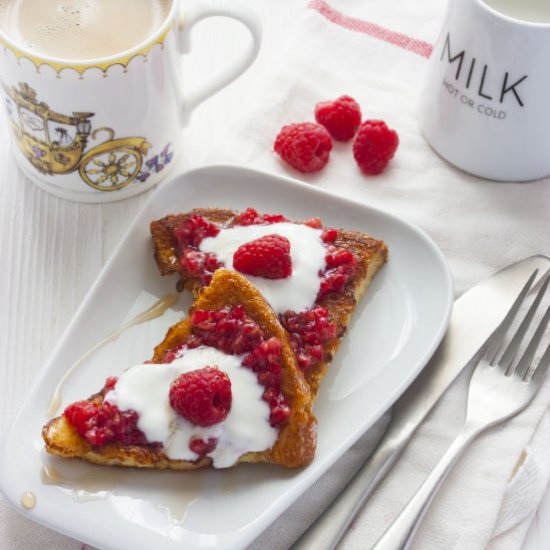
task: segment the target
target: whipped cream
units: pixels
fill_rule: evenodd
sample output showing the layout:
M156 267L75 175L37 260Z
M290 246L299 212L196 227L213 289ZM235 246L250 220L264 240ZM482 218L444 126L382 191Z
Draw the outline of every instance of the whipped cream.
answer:
M269 279L243 274L263 295L276 313L281 314L289 310L300 311L311 309L314 305L320 287L321 279L319 273L325 269L325 257L327 252L321 237L323 231L304 225L285 222L266 225L259 225L239 226L223 229L214 237L208 237L202 240L199 247L201 251L213 253L223 262L226 268L234 270L233 261L234 252L242 245L267 235L276 234L287 238L290 243L290 253L292 264L292 273L290 277L283 279Z
M214 468L232 467L240 456L247 452L262 451L271 448L277 439L278 431L269 423L270 407L261 397L265 388L258 382L255 372L242 366L243 356L228 355L212 347L202 346L194 349L184 349L182 355L169 364L141 364L126 370L119 378L114 388L105 395L105 401L117 406L121 411L134 410L139 416L137 425L148 441L161 443L168 458L194 461L199 457L189 447L190 440L196 437L207 441L210 437L218 440L216 448L208 456L212 458ZM169 404L170 385L180 375L207 366L214 366L227 374L231 382L232 394L231 408L224 421L209 427L197 426L176 414Z

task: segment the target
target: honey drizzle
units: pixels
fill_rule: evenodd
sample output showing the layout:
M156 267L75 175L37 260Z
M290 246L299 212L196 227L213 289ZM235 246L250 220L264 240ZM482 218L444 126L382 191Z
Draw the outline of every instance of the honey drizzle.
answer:
M50 466L43 466L41 473L41 479L43 484L50 485L57 485L61 484L66 480L62 477L56 469Z
M41 480L43 484L60 486L69 490L74 502L83 503L95 500L107 499L113 495L115 490L121 483L134 485L138 483L137 476L141 476L144 472L123 471L119 469L108 470L101 468L93 468L85 474L74 478L65 477L57 471L54 467L43 465L41 472ZM180 525L185 521L188 511L195 502L199 500L203 483L197 476L187 476L183 475L169 481L171 483L162 483L162 494L154 498L154 506L164 511L168 519L172 525ZM149 485L145 484L142 489L146 492Z
M60 408L62 400L61 395L61 391L63 386L77 368L91 355L104 345L117 339L124 331L133 326L143 323L161 316L179 299L179 295L167 295L158 300L155 304L129 321L94 345L72 364L62 377L56 387L49 404L46 413L48 417L54 416Z
M30 510L34 508L36 504L36 497L33 492L28 491L24 493L23 494L21 498L21 503L23 507L27 510Z
M54 467L43 465L41 472L41 479L43 484L48 485L64 486L70 489L73 499L77 502L86 502L91 500L104 499L111 495L115 487L123 478L125 473L117 469L110 470L96 469L92 469L85 474L74 478L64 478Z

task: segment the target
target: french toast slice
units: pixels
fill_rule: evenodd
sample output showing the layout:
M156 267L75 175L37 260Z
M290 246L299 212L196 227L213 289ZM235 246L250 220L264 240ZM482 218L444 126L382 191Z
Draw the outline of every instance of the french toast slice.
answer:
M347 278L341 287L319 292L316 299L309 309L310 313L300 311L278 312L280 320L289 334L292 347L315 399L322 379L325 375L335 353L340 345L358 303L363 297L372 279L388 259L388 248L384 242L359 231L326 228L316 219L299 222L290 222L281 215L262 215L250 208L242 212L217 208L198 208L186 213L169 215L150 224L154 248L154 256L161 275L179 274L176 286L179 292L187 289L196 295L208 279L209 273L202 272L186 259L186 255L191 258L199 252L202 241L217 232L207 224L212 224L221 231L242 226L283 223L287 222L309 226L320 231L327 248L327 274L341 270ZM303 334L303 326L316 322L313 318L323 310L327 313L325 323L316 330L324 336L319 339L323 350L311 346L304 351L304 341L310 339L311 334ZM353 254L353 270L337 264L328 269L328 256L344 258L345 252ZM216 263L209 254L199 260L207 267ZM221 263L227 268L233 267ZM339 260L332 259L333 264Z
M239 370L246 370L248 379L255 372L257 387L252 388L262 399L254 401L252 412L262 406L267 415L252 419L253 413L244 408L249 431L256 429L276 439L268 448L238 451L233 463L217 465L215 455L219 447L233 432L220 432L212 438L205 431L229 424L230 414L240 406L239 414L243 417L243 405L249 397L238 391L242 386L234 386L236 378L231 379L231 407L225 420L208 427L197 426L175 413L169 426L181 425L196 432L190 439L183 439L194 452L192 459L174 458L174 453L168 452L169 446L145 440L134 411L118 412L119 416L126 414L130 422L105 433L106 422L101 419L79 424L86 411L99 409L112 412L109 398L133 369L126 370L118 379L109 379L103 389L86 400L66 407L64 414L49 421L44 427L42 433L47 452L67 458L79 458L92 463L154 469L191 470L207 466L226 467L242 462L257 463L264 462L294 468L308 464L313 459L316 445L316 420L311 410L311 392L296 362L285 332L275 315L262 296L243 276L221 268L215 274L209 286L202 288L187 317L170 328L162 342L156 347L151 361L134 369L166 369L193 353L207 350L212 354L212 346L228 360L240 360ZM243 309L245 322L233 333L229 324L242 317ZM236 440L226 442L230 451L243 442ZM119 439L107 440L110 432L122 433ZM223 326L211 320L222 318ZM200 450L192 446L198 440ZM215 449L208 448L214 439ZM242 432L244 427L236 426Z

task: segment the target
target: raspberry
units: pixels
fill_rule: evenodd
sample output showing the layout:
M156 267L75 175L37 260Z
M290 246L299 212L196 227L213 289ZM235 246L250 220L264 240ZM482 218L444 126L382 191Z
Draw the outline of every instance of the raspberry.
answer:
M276 337L273 337L261 343L258 347L245 357L242 363L244 367L249 368L257 375L258 382L266 388L262 397L270 407L270 426L275 427L287 420L290 414L290 407L286 398L281 392L282 370L281 366L282 350L282 344Z
M195 277L200 279L202 285L208 285L212 278L214 272L223 265L218 259L215 254L202 252L191 247L187 247L182 249L180 253L181 255L180 264L181 268L185 270L190 277Z
M236 270L249 275L263 277L269 279L281 279L289 277L292 272L292 264L290 254L290 241L281 235L271 234L246 243L240 246L236 251L233 257L233 266Z
M336 326L329 320L328 311L324 308L318 306L310 310L297 313L289 311L282 315L281 319L281 323L290 335L290 340L291 346L296 356L300 368L305 371L309 369L322 360L324 353L324 349L323 344L336 337Z
M312 228L315 229L322 229L322 222L320 218L316 217L312 218L310 218L305 220L301 222L302 224Z
M254 209L249 207L234 219L234 224L246 226L251 225L267 225L275 223L284 222L288 221L286 217L280 214L267 214L261 215Z
M115 406L107 402L79 401L68 406L64 411L64 415L68 422L75 428L79 435L95 446L101 446L114 441L118 442L123 445L143 445L148 443L144 434L137 428L138 414L132 410L122 412Z
M115 386L118 380L118 378L114 376L111 376L106 379L105 385L104 383L103 394L104 394L113 389L114 389Z
M270 407L270 425L274 427L286 421L290 415L290 407L286 398L280 391L273 387L268 387L263 394L262 399L267 402Z
M349 264L353 262L354 258L353 254L349 251L342 248L330 247L327 252L325 259L327 267L334 267L345 264Z
M330 135L324 127L314 123L304 122L283 126L276 138L274 145L275 152L287 163L298 171L305 173L315 172L320 170L327 164L332 147L332 143Z
M227 374L214 367L204 367L181 375L171 384L169 395L170 405L177 413L196 425L205 427L214 425L224 420L227 416L231 407L232 396L231 391L231 382Z
M175 348L166 352L165 353L161 361L161 363L165 363L166 364L170 363L180 356L180 351L182 350L183 346L183 345Z
M317 299L321 299L331 292L338 292L342 290L348 281L355 273L358 263L353 253L341 248L336 247L331 245L329 246L325 258L327 268L323 274Z
M181 251L185 246L199 246L203 239L207 237L215 237L221 229L214 224L205 220L202 216L195 214L190 217L185 219L174 231L174 235Z
M329 244L334 242L338 236L338 232L336 229L332 228L326 228L323 233L321 237L324 243Z
M342 141L349 141L355 134L361 123L361 113L359 104L351 97L344 95L333 101L319 102L315 108L315 118L318 123L324 126L335 140Z
M231 308L227 307L218 311L195 310L190 318L194 333L184 341L188 348L192 348L201 345L210 346L229 354L239 355L251 351L263 341L264 335L259 325L247 316L243 307L239 305Z
M204 456L214 451L217 445L218 441L216 438L210 438L206 441L202 440L204 439L194 437L190 440L189 445L190 450L200 456Z
M353 151L354 157L361 170L366 174L373 175L381 173L385 168L390 160L394 155L399 143L399 139L397 133L393 130L389 129L385 122L380 120L368 120L361 124L353 145Z
M281 359L282 347L281 343L275 336L263 342L255 349L251 353L245 357L242 364L256 373L259 383L266 387L273 386L279 387L281 380Z

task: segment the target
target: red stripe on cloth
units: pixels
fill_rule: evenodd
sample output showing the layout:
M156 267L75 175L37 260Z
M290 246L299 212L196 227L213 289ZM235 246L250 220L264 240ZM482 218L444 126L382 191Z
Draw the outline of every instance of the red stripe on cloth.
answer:
M350 30L366 34L422 56L422 57L429 58L432 52L433 46L427 42L410 37L402 33L396 32L364 20L348 16L332 8L328 3L323 0L312 0L308 7L317 11L327 19L333 23Z

